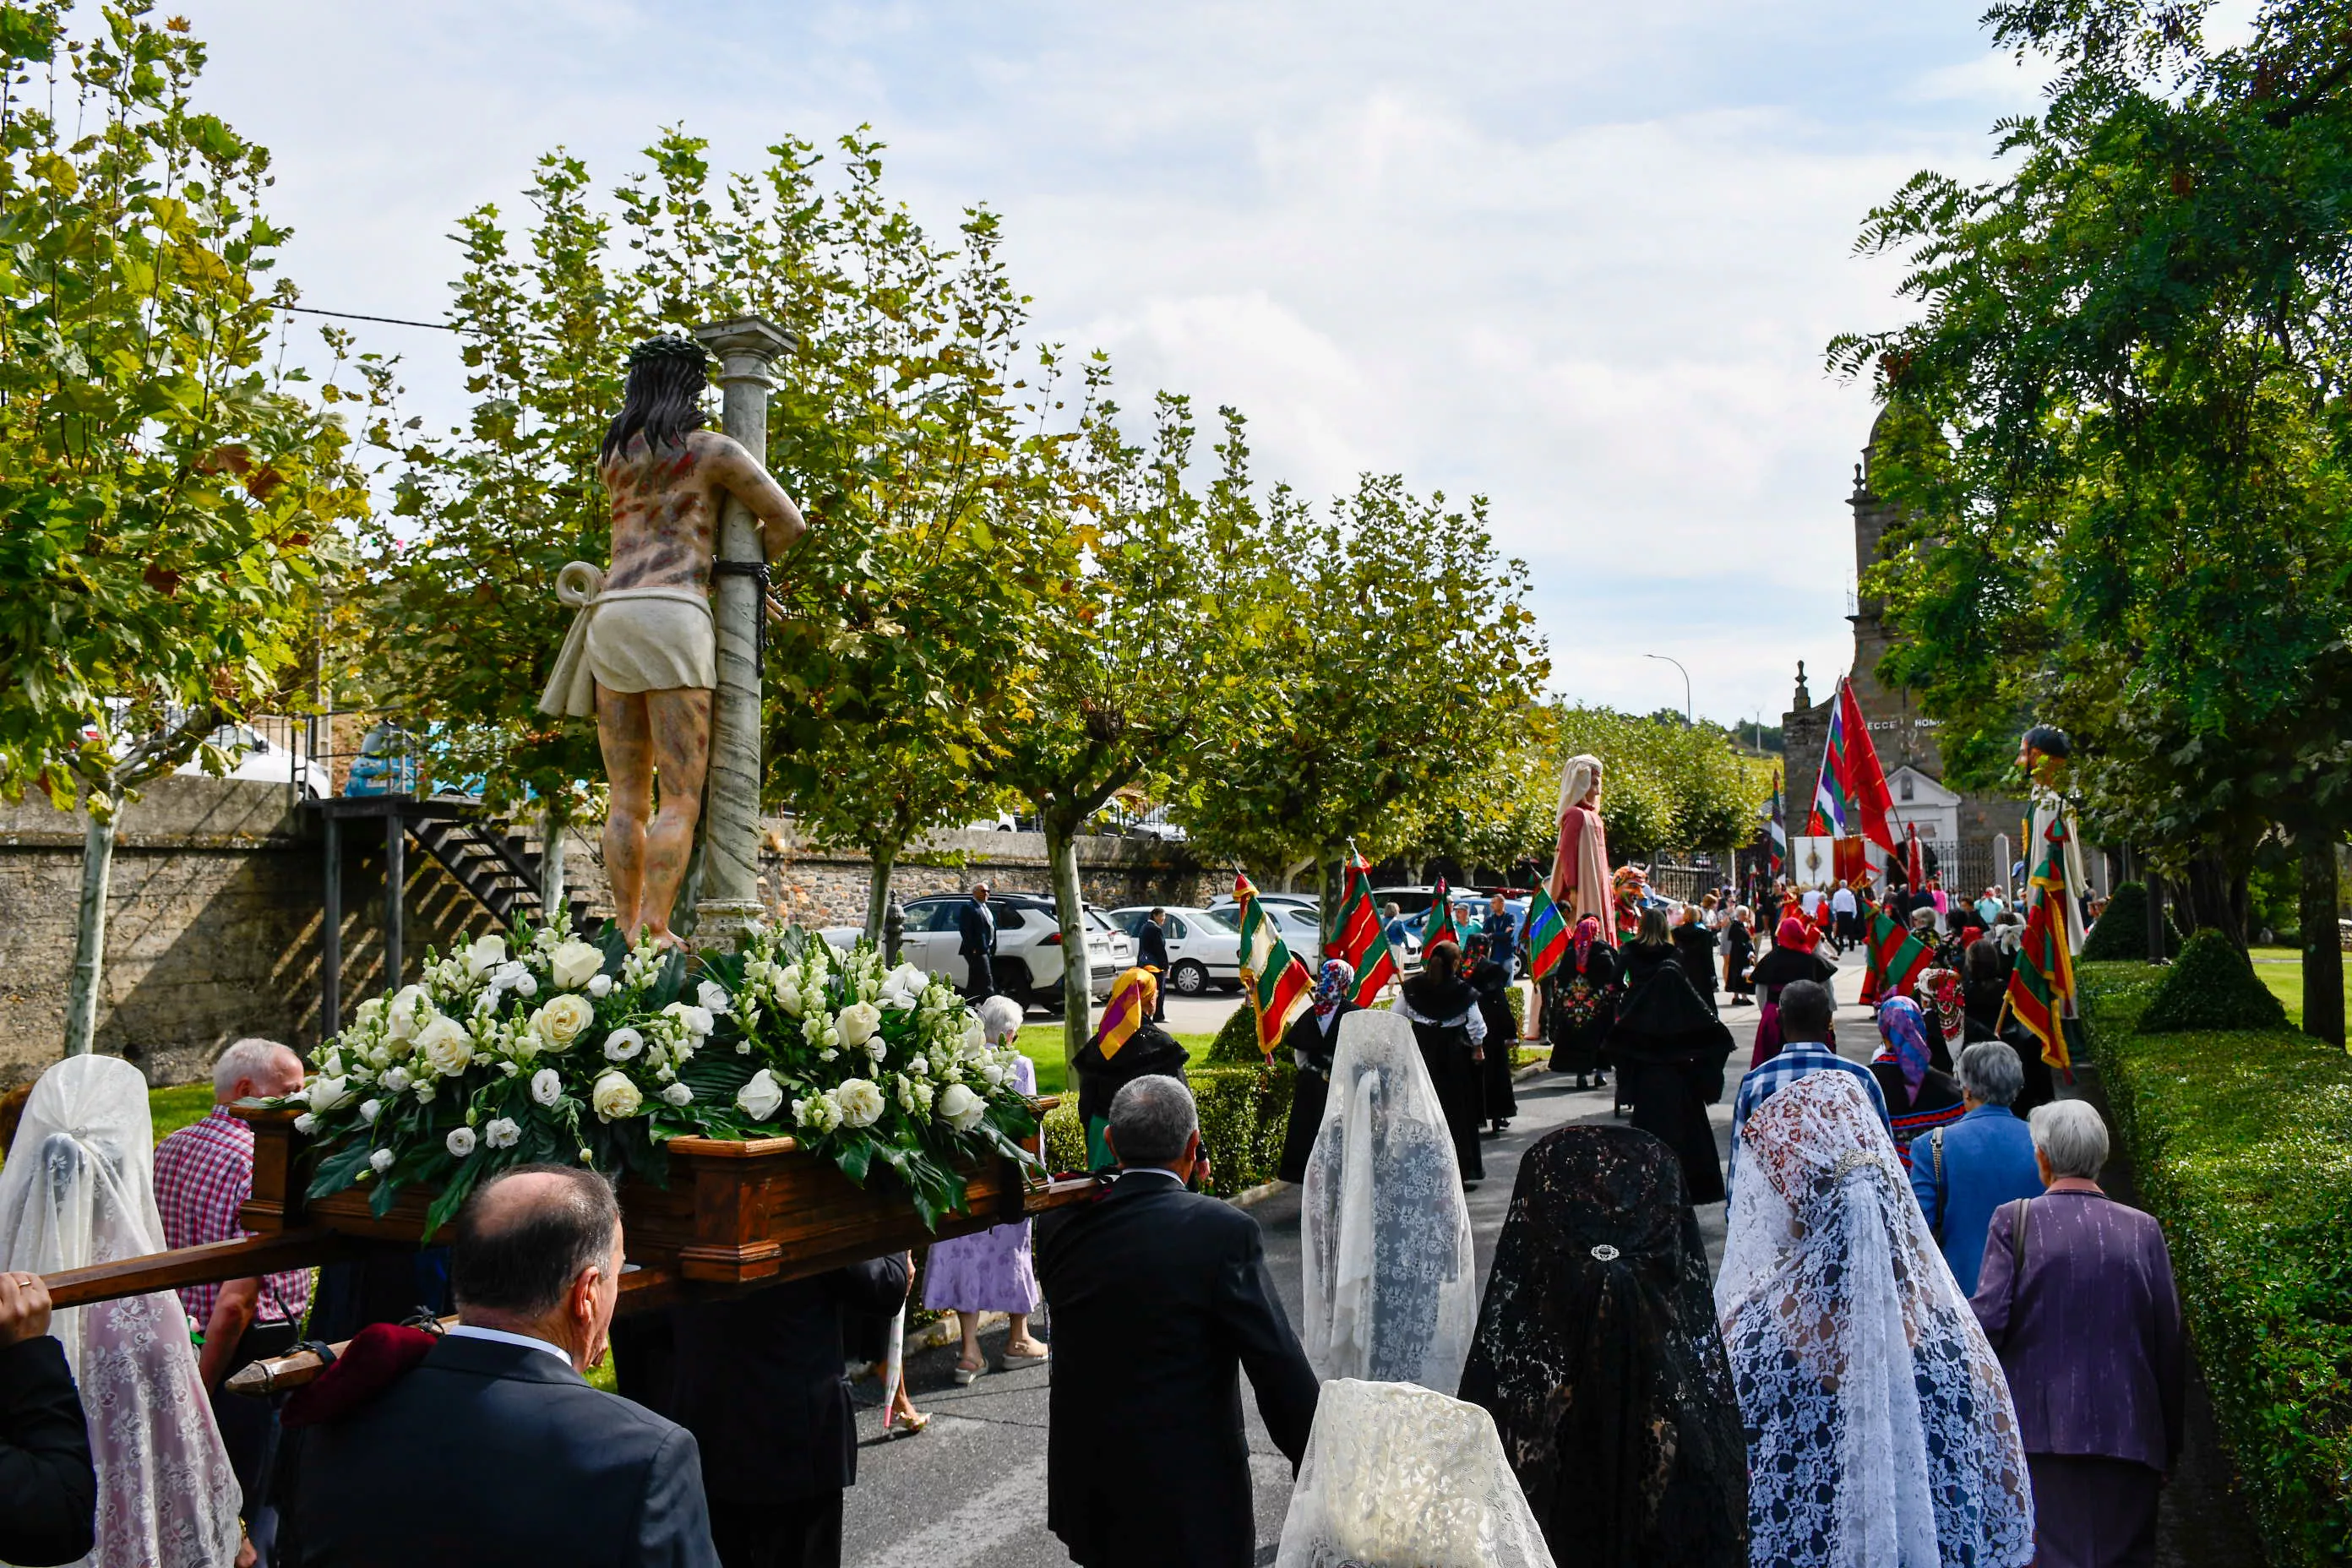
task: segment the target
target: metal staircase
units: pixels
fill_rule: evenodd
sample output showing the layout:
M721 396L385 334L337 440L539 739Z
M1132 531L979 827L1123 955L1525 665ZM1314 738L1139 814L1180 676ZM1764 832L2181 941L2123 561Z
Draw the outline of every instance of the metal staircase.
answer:
M511 925L518 917L537 921L547 917L541 904L541 856L528 847L525 838L475 807L455 815L407 819L407 832L452 878L503 925ZM604 923L583 895L567 889L566 900L574 931L590 935Z

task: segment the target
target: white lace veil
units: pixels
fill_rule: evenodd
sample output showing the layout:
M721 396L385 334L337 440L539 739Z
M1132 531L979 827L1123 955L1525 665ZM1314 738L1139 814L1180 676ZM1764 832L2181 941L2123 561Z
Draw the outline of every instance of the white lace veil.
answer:
M1411 1025L1391 1012L1372 1008L1342 1017L1325 1113L1306 1172L1302 1205L1304 1348L1319 1376L1414 1384L1449 1393L1457 1388L1476 1323L1477 1301L1471 1226L1450 1131Z
M50 1331L62 1343L80 1393L99 1481L97 1545L86 1563L228 1565L237 1554L241 1495L202 1387L186 1320L176 1295L168 1290L54 1312ZM152 1127L145 1082L138 1070L118 1058L73 1057L50 1068L34 1088L0 1176L0 1268L47 1274L162 1251L162 1228L153 1190Z
M1743 1125L1742 1178L1733 1193L1726 1254L1716 1289L1717 1310L1749 1436L1751 1560L1864 1568L1939 1563L2015 1568L2034 1557L2031 1486L2005 1374L1930 1236L1885 1131L1853 1075L1817 1071L1775 1092Z
M1337 1568L1347 1563L1368 1568L1551 1568L1554 1562L1507 1460L1492 1418L1483 1408L1411 1384L1340 1379L1325 1383L1282 1532L1275 1568Z

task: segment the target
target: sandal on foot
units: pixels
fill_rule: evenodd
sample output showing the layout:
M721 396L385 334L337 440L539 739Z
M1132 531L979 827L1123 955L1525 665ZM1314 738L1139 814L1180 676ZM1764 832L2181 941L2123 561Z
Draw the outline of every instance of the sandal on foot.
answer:
M959 1387L969 1386L986 1371L984 1365L978 1367L970 1366L959 1362L952 1374L954 1384Z
M1046 1351L1036 1353L1015 1353L1009 1351L1001 1358L1000 1364L1005 1370L1022 1369L1044 1364L1048 1361L1050 1352L1049 1347Z

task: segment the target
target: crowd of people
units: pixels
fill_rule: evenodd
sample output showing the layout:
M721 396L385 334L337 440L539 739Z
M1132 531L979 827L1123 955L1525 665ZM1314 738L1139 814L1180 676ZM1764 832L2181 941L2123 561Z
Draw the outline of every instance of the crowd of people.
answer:
M1012 1317L1003 1365L1052 1364L1046 1522L1077 1563L1101 1567L1253 1562L1255 1492L1236 1390L1248 1378L1268 1435L1297 1471L1277 1563L1392 1564L2120 1564L2150 1561L2157 1489L2180 1451L2185 1352L2166 1247L2154 1223L2099 1191L2107 1132L2089 1103L2046 1095L1997 1026L2000 947L1981 939L1877 1007L1874 1060L1839 1053L1828 941L1796 899L1756 958L1743 907L1648 908L1622 946L1580 919L1538 1018L1557 1073L1612 1085L1630 1120L1557 1129L1526 1151L1482 1291L1468 1206L1511 1079L1510 952L1437 942L1388 1006L1358 1007L1348 965L1328 962L1286 1040L1300 1072L1280 1171L1300 1185L1302 1319L1294 1331L1251 1214L1199 1192L1209 1175L1181 1046L1160 1026L1152 975L1126 973L1076 1067L1096 1202L931 1247L918 1300L958 1321L958 1384L984 1375L981 1314ZM0 1562L142 1565L592 1563L813 1566L838 1563L857 1448L844 1352L910 1301L917 1260L902 1255L614 1322L625 1237L610 1183L578 1167L527 1166L483 1184L460 1212L439 1260L400 1258L392 1279L325 1270L237 1280L52 1311L42 1274L232 1237L252 1179L252 1138L227 1104L299 1084L294 1053L255 1040L223 1054L214 1113L156 1146L137 1069L95 1056L58 1063L34 1086L0 1173ZM303 1326L350 1343L322 1376L277 1404L222 1392L238 1365L287 1348ZM1713 1123L1738 1044L1717 1005L1718 980L1758 1004L1752 1056L1733 1093L1727 1167ZM1711 1276L1697 1213L1728 1202L1722 1267ZM621 1398L584 1381L618 1333ZM1019 1005L992 997L978 1011L993 1038L1020 1028ZM457 1326L430 1322L435 1270Z

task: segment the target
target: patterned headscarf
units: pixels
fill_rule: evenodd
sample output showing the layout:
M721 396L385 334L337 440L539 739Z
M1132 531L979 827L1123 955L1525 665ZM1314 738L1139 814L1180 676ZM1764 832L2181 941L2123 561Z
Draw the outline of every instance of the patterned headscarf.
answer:
M1322 964L1313 993L1314 1008L1318 1018L1328 1018L1351 993L1355 978L1353 967L1344 959L1331 958Z
M1580 972L1585 965L1590 949L1601 934L1601 922L1596 915L1588 914L1578 920L1572 934L1573 948L1577 968Z
M1924 1016L1917 1003L1908 997L1895 996L1880 1003L1876 1021L1885 1045L1874 1060L1897 1062L1907 1088L1916 1094L1931 1063L1931 1049L1925 1032Z
M1137 967L1122 972L1116 980L1092 1042L1106 1063L1113 1059L1125 1044L1148 1023L1158 994L1158 982L1151 969Z

